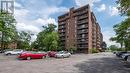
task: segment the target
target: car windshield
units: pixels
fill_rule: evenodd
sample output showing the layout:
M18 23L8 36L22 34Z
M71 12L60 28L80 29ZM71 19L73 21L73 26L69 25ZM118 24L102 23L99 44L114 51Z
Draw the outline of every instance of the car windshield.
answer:
M21 49L15 49L12 51L21 51Z
M4 51L12 51L14 49L7 49Z
M59 51L58 54L69 53L66 51Z
M58 54L60 54L64 53L64 51L59 51Z

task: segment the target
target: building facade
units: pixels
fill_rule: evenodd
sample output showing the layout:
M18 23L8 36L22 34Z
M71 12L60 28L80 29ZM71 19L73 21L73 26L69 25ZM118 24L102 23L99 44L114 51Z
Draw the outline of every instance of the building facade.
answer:
M93 48L100 49L102 48L100 47L103 40L103 35L102 37L101 29L98 23L97 22L96 18L93 12L91 12L90 7L91 6L87 5L85 6L84 6L80 8L76 9L72 8L71 7L69 12L62 15L58 17L58 32L60 37L61 43L61 45L64 49L77 48L77 52L90 53L91 53L91 50L89 50Z

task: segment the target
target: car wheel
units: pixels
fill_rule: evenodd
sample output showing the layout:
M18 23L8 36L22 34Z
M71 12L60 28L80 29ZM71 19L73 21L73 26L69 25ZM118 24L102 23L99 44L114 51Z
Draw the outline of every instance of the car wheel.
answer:
M130 62L130 56L128 56L127 61Z
M63 58L64 58L63 54L62 57Z
M42 56L42 59L45 59L45 56Z
M7 53L9 54L5 54L7 55L11 55L11 53Z
M27 60L31 60L31 57L27 57Z
M47 55L44 57L48 58L51 56Z
M125 56L124 59L126 62L128 58L128 56Z

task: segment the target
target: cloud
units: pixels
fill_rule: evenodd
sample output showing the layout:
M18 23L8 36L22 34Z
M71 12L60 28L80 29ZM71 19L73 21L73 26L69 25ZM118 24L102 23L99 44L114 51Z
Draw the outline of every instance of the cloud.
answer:
M106 6L107 5L104 4L100 5L99 9L98 7L97 10L97 11L102 12L100 11L105 11L106 10Z
M93 4L99 2L102 0L75 0L76 5L80 7L85 5L88 4L91 6L95 5Z
M39 24L51 24L52 23L53 24L57 24L56 20L54 18L50 18L46 19L38 18L35 22Z
M16 2L15 1L14 6L17 8L22 8L22 5Z
M111 16L115 16L119 15L119 11L118 11L117 7L115 7L109 6L109 13Z
M16 27L18 31L25 31L30 32L34 34L36 34L41 31L39 28L32 25L27 25L24 23L17 23Z
M18 31L27 31L33 33L31 34L35 34L32 37L33 42L36 38L36 36L41 30L42 32L42 26L45 25L50 24L48 23L53 23L57 25L58 23L55 21L57 20L50 16L57 14L58 13L60 13L68 11L68 8L60 6L56 6L59 5L62 1L63 0L58 0L61 1L57 3L57 2L54 3L54 1L52 0L44 0L46 1L40 0L41 1L34 0L30 0L26 1L24 0L19 1L21 2L16 1L15 4L15 13L14 11L15 18L17 22L17 23L16 27ZM54 4L51 4L51 5L49 4L53 2Z
M68 10L68 8L64 7L60 7L52 6L48 6L48 7L34 13L37 13L43 17L45 18L49 17L49 16L54 14L59 13L67 12Z

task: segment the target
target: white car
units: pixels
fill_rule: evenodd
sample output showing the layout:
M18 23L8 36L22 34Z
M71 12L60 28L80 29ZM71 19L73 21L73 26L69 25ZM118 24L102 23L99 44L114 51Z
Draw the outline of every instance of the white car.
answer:
M22 53L24 51L20 49L15 49L11 51L7 51L3 54L8 55L17 55Z
M57 58L66 58L71 56L71 53L70 53L66 51L60 51L54 56Z

